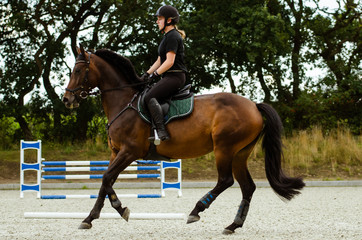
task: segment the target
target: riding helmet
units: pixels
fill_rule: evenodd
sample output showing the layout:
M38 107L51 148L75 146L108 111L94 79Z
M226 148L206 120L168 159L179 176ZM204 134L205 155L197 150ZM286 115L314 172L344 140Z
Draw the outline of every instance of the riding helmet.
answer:
M165 25L174 25L178 23L180 17L177 9L171 6L167 5L160 7L157 11L155 15L156 16L163 16L165 19ZM170 17L172 20L170 24L167 24L167 21Z

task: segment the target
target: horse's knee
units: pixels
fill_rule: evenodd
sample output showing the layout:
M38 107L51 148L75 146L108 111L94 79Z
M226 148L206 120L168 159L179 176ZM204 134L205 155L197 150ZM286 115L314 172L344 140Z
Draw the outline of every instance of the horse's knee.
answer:
M111 176L113 175L106 173L103 175L102 182L103 186L108 187L108 186L112 186L115 181L114 177Z
M102 185L104 186L108 186L110 183L110 178L109 174L105 173L104 174L102 178Z

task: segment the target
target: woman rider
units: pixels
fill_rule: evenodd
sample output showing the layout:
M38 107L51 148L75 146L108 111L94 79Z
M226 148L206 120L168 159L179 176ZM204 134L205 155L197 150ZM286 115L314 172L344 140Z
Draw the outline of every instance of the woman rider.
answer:
M154 85L145 96L145 101L156 127L159 138L163 141L167 140L170 138L168 133L164 126L162 109L159 103L167 99L177 92L181 88L184 86L186 79L186 74L187 70L184 63L184 52L183 39L186 34L182 31L177 29L176 25L179 21L179 14L176 8L166 5L159 8L155 15L158 18L156 22L161 33L165 34L158 48L158 58L150 68L143 76L144 79L152 79L162 75L162 79Z

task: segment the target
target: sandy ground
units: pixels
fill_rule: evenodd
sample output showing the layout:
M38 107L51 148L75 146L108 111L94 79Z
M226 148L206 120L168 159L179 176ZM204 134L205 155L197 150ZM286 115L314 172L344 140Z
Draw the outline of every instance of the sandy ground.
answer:
M186 224L184 220L131 220L127 222L120 219L100 219L93 221L93 228L89 230L78 230L81 219L24 219L24 212L89 212L96 200L92 199L42 200L36 198L35 193L25 193L25 199L19 199L19 191L0 191L0 212L1 216L0 225L0 239L125 239L129 240L139 239L263 239L362 239L362 187L307 187L300 196L288 203L281 201L270 188L258 188L254 195L246 221L242 229L237 229L235 234L227 236L222 235L222 230L232 222L241 199L240 190L236 188L228 189L215 201L211 207L201 214L201 221L191 224ZM199 198L203 196L209 189L183 189L183 197L177 198L176 192L166 192L166 197L161 199L136 199L126 198L121 200L124 206L128 206L133 213L150 212L171 212L188 214L192 209ZM42 194L94 194L98 190L47 190ZM114 212L107 199L103 212ZM136 193L132 189L117 189L116 193ZM152 190L138 190L138 193L156 193Z

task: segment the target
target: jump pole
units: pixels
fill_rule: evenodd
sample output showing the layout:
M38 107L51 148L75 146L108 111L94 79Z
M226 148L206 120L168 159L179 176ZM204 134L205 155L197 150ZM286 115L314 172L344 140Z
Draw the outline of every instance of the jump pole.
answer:
M29 191L37 192L37 198L46 199L57 199L80 198L97 198L97 195L41 195L41 181L51 179L99 179L104 176L101 174L85 174L63 175L43 175L42 172L75 172L84 171L88 172L92 171L104 171L108 168L103 165L108 165L110 161L43 161L45 160L41 155L41 140L35 141L27 141L21 140L20 145L20 198L24 198L24 192ZM165 197L165 190L177 190L179 198L182 196L181 185L181 158L176 162L169 162L149 160L138 160L130 165L136 165L125 168L126 171L136 171L153 170L160 171L160 174L120 174L118 178L126 179L147 178L153 178L160 179L161 187L161 194L130 194L118 195L119 197L136 198L156 198ZM24 150L28 149L33 149L37 150L37 163L26 163L24 160ZM165 169L169 168L175 168L178 172L178 182L165 182ZM24 184L24 172L29 170L35 170L37 173L37 184ZM153 166L146 166L143 164L151 165ZM79 165L87 165L81 167Z
M72 212L25 212L23 216L27 219L83 219L87 217L90 213ZM156 219L163 220L178 220L176 219L182 220L186 219L185 213L134 213L130 212L130 220L158 220ZM117 219L122 217L117 213L101 213L99 218L108 219Z

